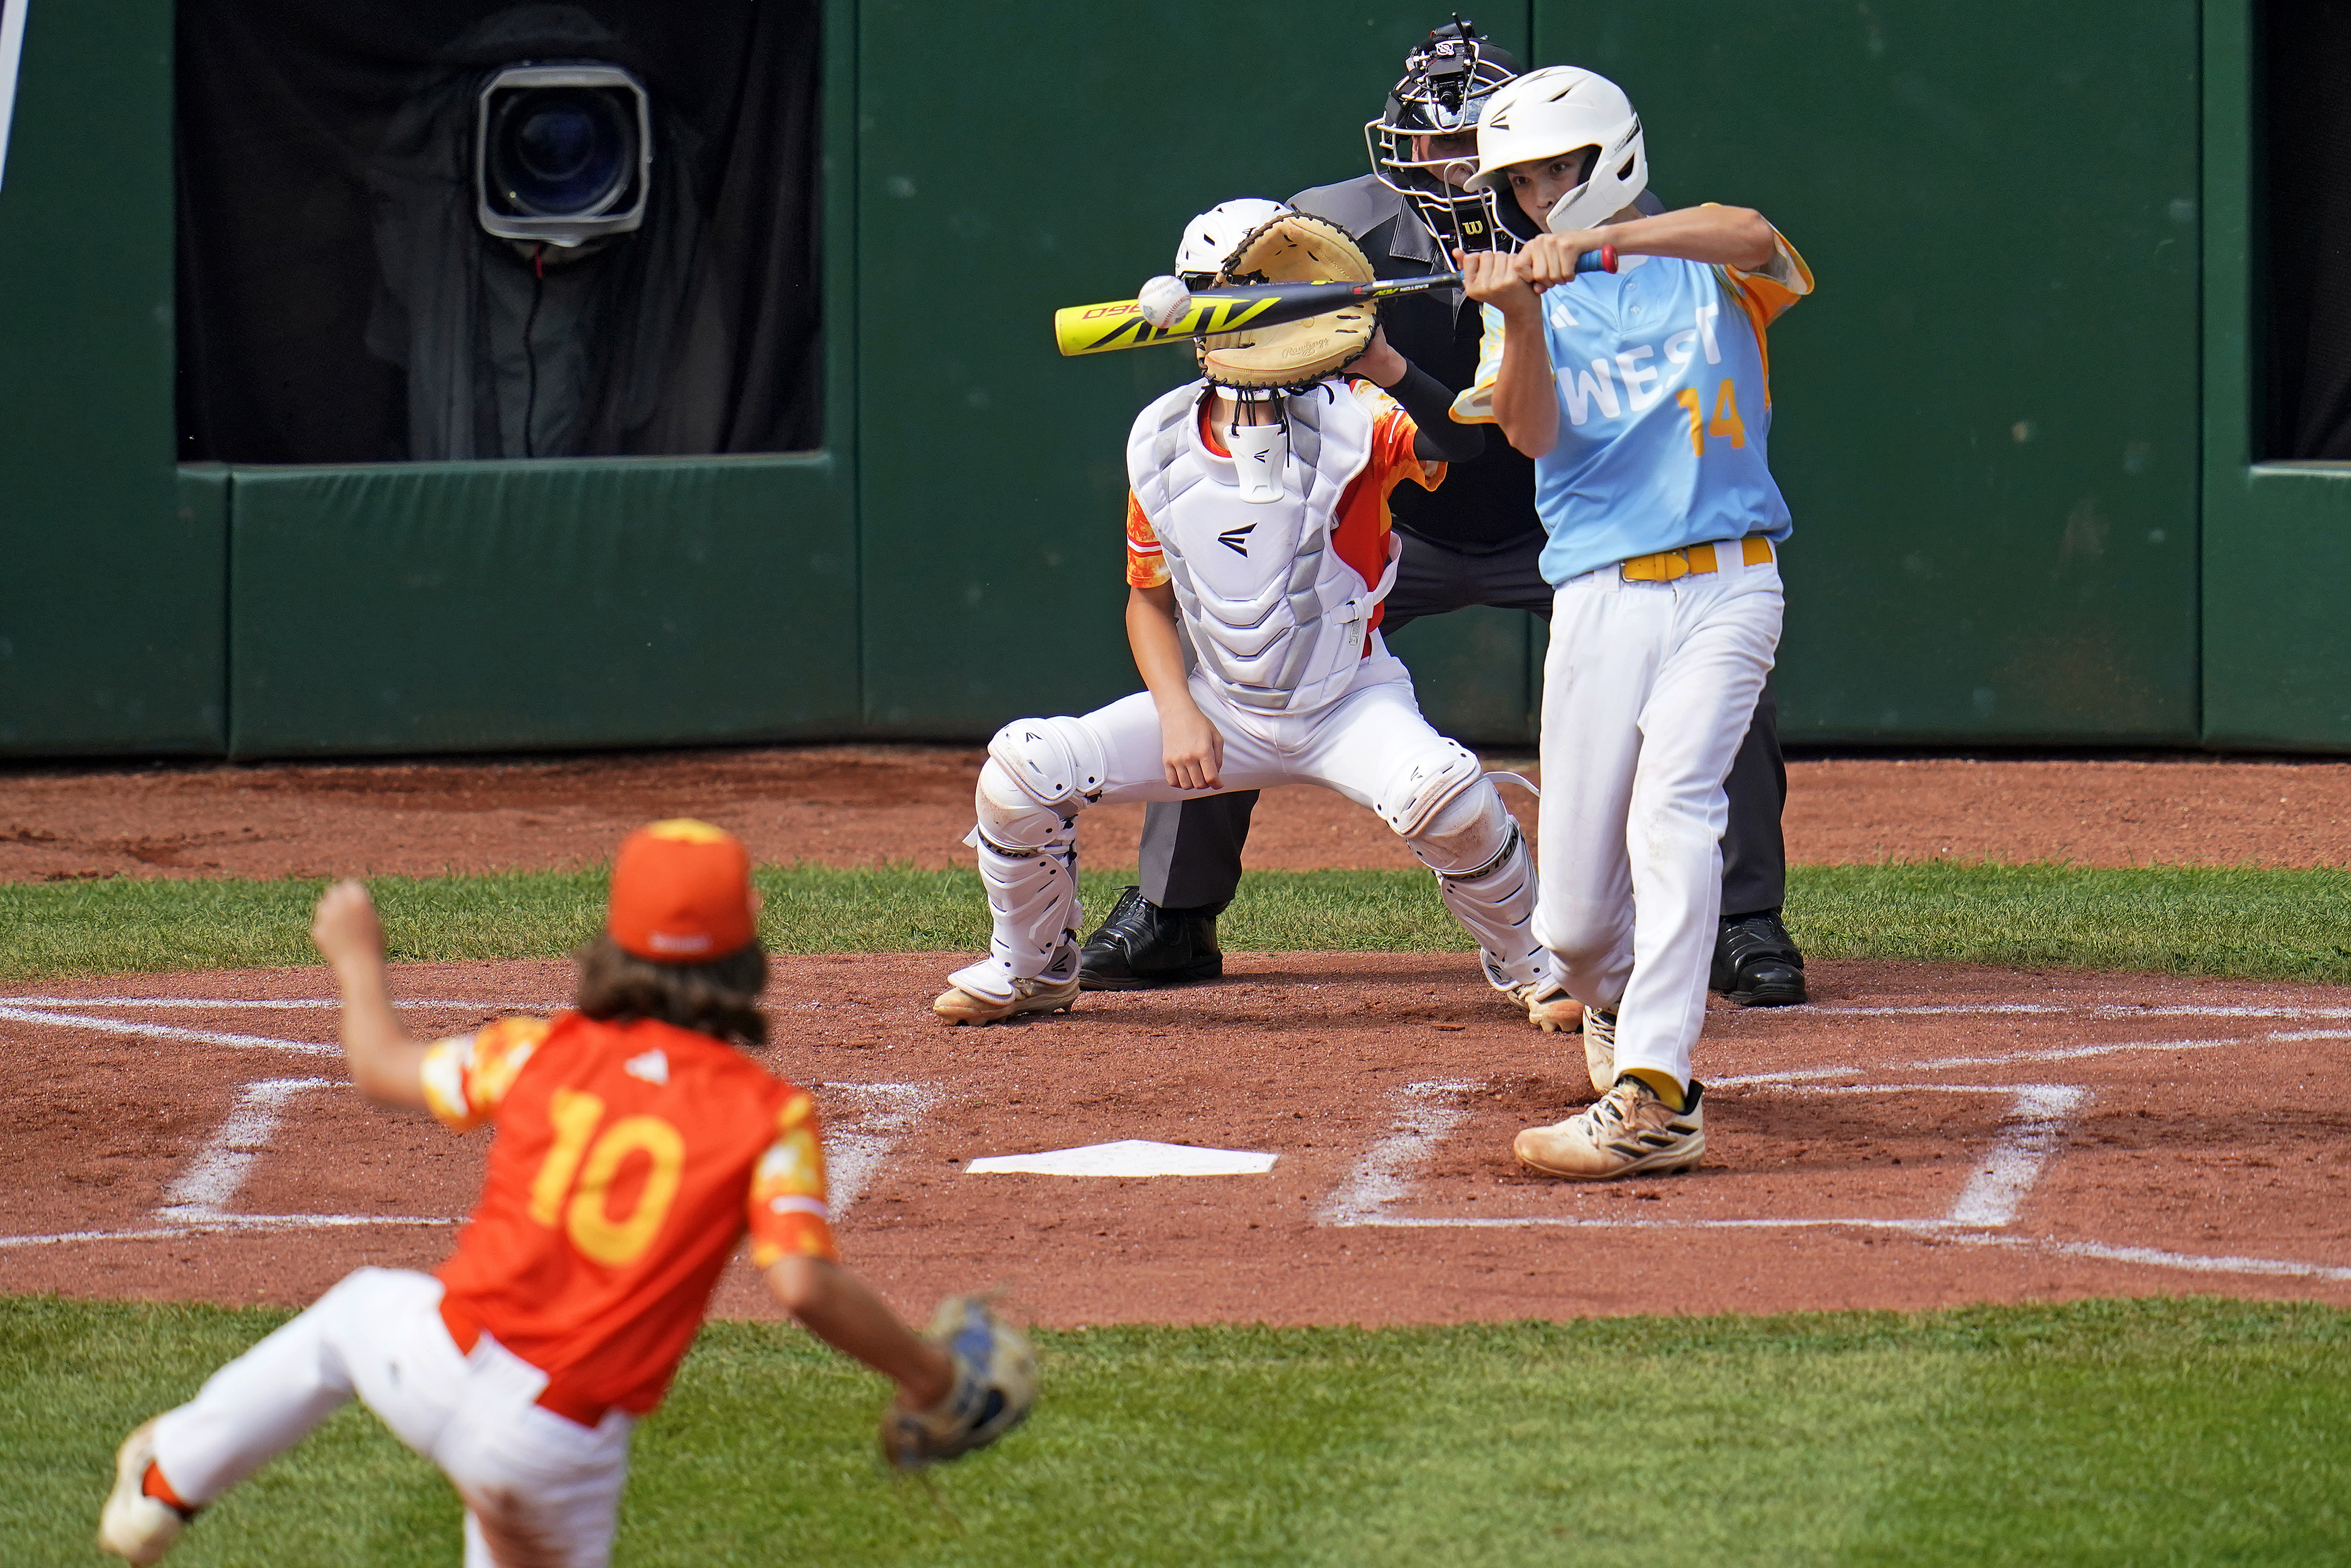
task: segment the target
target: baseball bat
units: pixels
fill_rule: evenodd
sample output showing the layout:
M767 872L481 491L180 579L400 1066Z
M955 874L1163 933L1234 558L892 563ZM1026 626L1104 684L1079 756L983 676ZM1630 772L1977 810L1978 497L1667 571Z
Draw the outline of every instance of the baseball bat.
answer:
M1057 309L1053 329L1061 355L1069 357L1166 343L1202 335L1228 333L1251 327L1269 327L1314 317L1363 301L1408 295L1460 284L1459 272L1447 272L1416 277L1376 280L1365 283L1283 283L1206 288L1189 293L1187 305L1163 327L1151 324L1136 298ZM1579 255L1576 271L1617 271L1617 255L1613 246Z

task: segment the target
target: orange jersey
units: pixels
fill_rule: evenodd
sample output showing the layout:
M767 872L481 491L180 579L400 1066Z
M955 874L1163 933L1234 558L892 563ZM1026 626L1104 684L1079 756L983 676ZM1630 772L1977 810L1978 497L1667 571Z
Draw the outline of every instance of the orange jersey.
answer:
M702 1320L716 1280L747 1228L761 1268L787 1253L837 1258L827 1209L824 1165L813 1099L717 1040L653 1020L605 1024L567 1012L551 1020L510 1018L430 1047L423 1071L428 1106L442 1122L461 1132L491 1121L497 1127L482 1196L440 1277L445 1287L442 1313L463 1348L482 1330L550 1377L543 1406L592 1425L609 1406L641 1414L658 1404Z
M1447 468L1444 463L1424 463L1413 454L1418 426L1388 394L1368 382L1350 380L1346 385L1374 415L1374 426L1370 457L1364 469L1343 491L1337 505L1332 538L1339 555L1369 585L1377 584L1387 570L1388 540L1393 526L1389 497L1395 487L1408 478L1432 491L1443 482ZM1126 507L1127 582L1134 588L1155 589L1169 581L1161 542L1132 490ZM1204 397L1199 416L1202 437L1210 451L1229 456L1219 438ZM1379 625L1385 608L1376 605L1366 625L1366 653L1369 632Z

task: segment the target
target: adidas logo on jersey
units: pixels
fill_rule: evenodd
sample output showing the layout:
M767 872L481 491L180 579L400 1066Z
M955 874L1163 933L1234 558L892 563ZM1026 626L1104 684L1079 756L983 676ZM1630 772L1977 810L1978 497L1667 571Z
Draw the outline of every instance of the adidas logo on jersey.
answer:
M623 1069L629 1075L655 1085L666 1085L669 1076L668 1063L664 1052L656 1047L623 1062Z
M1249 554L1247 541L1257 524L1253 522L1223 531L1217 536L1219 542L1246 558Z

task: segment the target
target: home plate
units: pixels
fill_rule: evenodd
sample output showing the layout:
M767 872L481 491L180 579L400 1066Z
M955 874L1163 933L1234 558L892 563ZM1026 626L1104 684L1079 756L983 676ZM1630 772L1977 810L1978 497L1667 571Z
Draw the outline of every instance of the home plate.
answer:
M1266 1174L1279 1158L1274 1153L1216 1149L1142 1140L1123 1140L1062 1150L974 1159L967 1167L968 1174L1028 1174L1122 1178Z

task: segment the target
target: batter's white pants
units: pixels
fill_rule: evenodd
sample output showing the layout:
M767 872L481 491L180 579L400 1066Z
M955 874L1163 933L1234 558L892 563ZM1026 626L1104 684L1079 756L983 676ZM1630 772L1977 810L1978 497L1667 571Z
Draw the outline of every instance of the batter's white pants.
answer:
M1535 864L1493 785L1481 777L1475 757L1435 730L1419 712L1408 669L1377 642L1349 690L1334 702L1301 716L1259 713L1231 705L1196 670L1189 684L1193 697L1224 738L1220 779L1225 791L1315 783L1395 821L1416 779L1442 779L1450 795L1403 836L1439 879L1440 895L1479 945L1489 982L1502 989L1541 977L1544 963L1533 934ZM1050 807L1009 801L1016 792L1001 761L990 760L977 792L979 862L989 889L994 925L990 958L951 976L954 984L977 995L1008 996L1016 979L1061 976L1053 966L1075 964L1068 939L1081 923L1074 879L1076 820L1089 803L1195 800L1204 794L1166 783L1158 710L1146 690L1074 719L1048 722L1081 726L1099 747L1103 773L1100 792Z
M1776 562L1743 567L1735 545L1717 551L1723 570L1664 582L1625 581L1614 565L1569 580L1555 594L1541 705L1541 891L1534 933L1552 956L1556 977L1585 1007L1616 1011L1615 1066L1667 1071L1686 1087L1704 1017L1708 979L1720 914L1720 841L1728 818L1724 782L1775 657L1784 601Z
M465 1567L600 1568L610 1560L633 1418L617 1409L590 1429L535 1405L547 1376L483 1333L470 1354L460 1354L439 1315L442 1282L420 1272L364 1268L344 1278L314 1305L214 1374L193 1400L163 1415L155 1434L157 1464L175 1493L191 1506L208 1502L294 1445L356 1395L404 1444L439 1467L465 1500ZM515 1543L494 1555L493 1542Z

